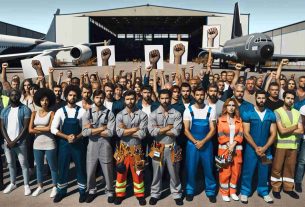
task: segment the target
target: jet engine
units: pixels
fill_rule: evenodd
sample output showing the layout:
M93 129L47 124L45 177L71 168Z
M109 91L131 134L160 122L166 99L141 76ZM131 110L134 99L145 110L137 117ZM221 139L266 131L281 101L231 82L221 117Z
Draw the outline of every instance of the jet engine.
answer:
M91 58L92 54L92 53L91 49L87 46L83 45L80 45L73 47L70 52L70 54L74 59L74 61L82 62L87 60Z

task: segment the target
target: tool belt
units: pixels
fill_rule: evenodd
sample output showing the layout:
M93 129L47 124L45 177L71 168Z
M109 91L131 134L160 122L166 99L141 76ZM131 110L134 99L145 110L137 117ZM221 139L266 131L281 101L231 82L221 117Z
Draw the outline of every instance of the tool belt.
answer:
M161 164L163 159L164 153L164 149L166 148L170 148L171 152L171 155L170 153L172 163L176 163L181 161L182 159L182 148L174 144L164 144L154 141L151 147L151 149L149 155L153 160L160 162L160 166Z
M135 170L137 171L141 171L144 170L145 164L145 160L143 159L144 155L142 148L142 146L140 145L129 146L121 142L119 146L116 147L116 150L114 154L114 157L117 162L117 166L118 164L122 164L124 161L125 157L130 156L132 157L133 165L135 166Z

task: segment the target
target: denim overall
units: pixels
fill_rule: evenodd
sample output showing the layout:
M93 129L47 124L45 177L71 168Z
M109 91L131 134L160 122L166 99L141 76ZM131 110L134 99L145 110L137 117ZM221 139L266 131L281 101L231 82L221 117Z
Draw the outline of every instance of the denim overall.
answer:
M78 139L75 143L70 143L64 139L59 139L58 146L58 183L57 185L58 193L66 194L68 185L68 174L70 166L71 156L75 164L77 179L80 194L87 192L86 191L86 146L83 139ZM61 129L62 133L68 135L73 134L76 136L81 133L82 129L77 118L80 107L76 106L76 112L74 118L69 118L65 107L62 107L64 112L65 116L64 122Z
M189 140L188 139L186 149L186 195L195 195L196 175L198 168L199 161L201 161L204 173L205 178L205 190L207 196L215 196L216 190L216 183L215 179L213 175L213 146L212 141L207 141L201 149L197 149L194 143ZM192 120L191 133L196 140L203 140L210 130L209 125L209 120L211 109L211 107L208 108L208 112L206 118L207 119L195 119L193 111L190 105L189 109L191 113Z

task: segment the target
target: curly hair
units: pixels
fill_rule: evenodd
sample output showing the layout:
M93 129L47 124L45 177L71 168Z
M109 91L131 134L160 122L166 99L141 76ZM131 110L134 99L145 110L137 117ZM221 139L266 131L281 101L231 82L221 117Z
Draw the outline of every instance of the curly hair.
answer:
M36 93L35 93L33 98L34 102L37 106L41 107L41 103L40 102L42 98L47 97L49 101L49 106L47 107L50 107L54 105L55 105L56 101L56 97L53 91L49 89L45 88L41 88L39 89L38 89Z
M70 91L74 91L77 95L77 99L81 99L81 91L79 87L75 85L69 85L65 88L64 92L64 96L67 100L67 97Z

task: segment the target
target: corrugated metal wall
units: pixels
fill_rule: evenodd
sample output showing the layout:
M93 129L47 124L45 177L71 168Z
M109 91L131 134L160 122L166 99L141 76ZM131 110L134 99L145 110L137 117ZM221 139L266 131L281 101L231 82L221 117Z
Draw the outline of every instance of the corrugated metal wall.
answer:
M31 30L17 26L9 24L4 22L0 22L0 34L6 35L10 35L14 36L23 37L39 39L45 36L45 34L41 33Z

